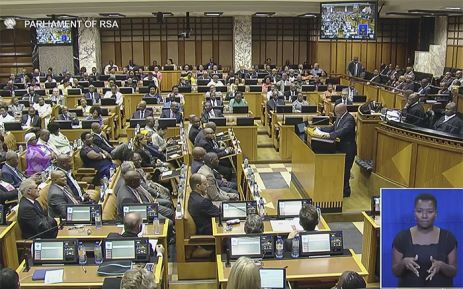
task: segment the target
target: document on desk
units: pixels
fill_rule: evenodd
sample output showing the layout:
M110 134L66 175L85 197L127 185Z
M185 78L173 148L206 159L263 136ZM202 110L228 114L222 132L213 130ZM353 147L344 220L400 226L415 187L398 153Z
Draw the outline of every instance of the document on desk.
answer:
M56 270L51 270L46 272L45 275L44 283L46 284L50 284L61 283L63 282L64 269L60 269Z
M272 231L277 232L289 232L293 231L292 227L294 226L295 227L297 231L303 231L303 229L299 223L299 218L293 218L295 219L281 220L270 220Z

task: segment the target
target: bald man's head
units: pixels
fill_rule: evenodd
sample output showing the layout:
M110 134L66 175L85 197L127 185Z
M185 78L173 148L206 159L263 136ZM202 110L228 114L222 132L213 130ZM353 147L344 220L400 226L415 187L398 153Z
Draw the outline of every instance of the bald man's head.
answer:
M452 102L450 102L446 105L445 110L445 115L447 116L451 116L455 114L457 109L456 103Z
M335 115L338 117L342 116L343 114L347 112L347 105L342 103L341 103L337 105L336 104L334 111L335 109Z
M124 174L124 178L126 185L127 185L132 188L135 189L139 187L141 182L141 178L140 174L136 171L134 170L130 170L132 171L129 171Z
M213 130L214 133L216 130L216 124L213 122L208 122L205 124L205 128L209 128Z
M101 131L101 127L99 123L98 122L94 122L91 124L91 128L92 132L97 133L95 134L99 134Z
M72 166L72 158L70 155L64 154L59 154L56 161L56 166L66 171L67 171L71 170Z
M190 118L190 122L193 127L199 128L200 126L200 119L199 117L195 115L191 115Z
M9 165L15 168L18 164L18 156L16 152L12 151L7 151L5 156L6 162Z
M206 150L202 147L194 147L192 151L192 155L194 160L201 161L203 160L205 153L206 155Z
M123 221L124 225L124 229L126 232L130 232L136 234L140 233L141 232L142 222L142 218L139 214L135 212L131 212L131 213L126 214Z
M66 186L67 182L66 176L64 172L60 170L56 170L51 172L51 181L55 184L59 185L60 186Z
M207 140L211 140L214 139L215 133L214 135L214 131L210 128L205 128L204 131L204 135Z

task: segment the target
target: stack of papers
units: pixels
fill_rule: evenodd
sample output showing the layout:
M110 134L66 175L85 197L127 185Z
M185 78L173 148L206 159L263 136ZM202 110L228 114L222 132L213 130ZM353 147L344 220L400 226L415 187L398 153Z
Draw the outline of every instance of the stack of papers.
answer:
M305 230L300 226L299 222L299 218L293 218L295 219L279 220L270 220L272 231L277 232L289 232L293 231L293 227L295 227L296 231L300 232ZM318 230L318 228L315 229Z
M46 271L45 276L44 282L45 284L49 284L62 283L63 281L64 269L57 269L59 270L54 270Z

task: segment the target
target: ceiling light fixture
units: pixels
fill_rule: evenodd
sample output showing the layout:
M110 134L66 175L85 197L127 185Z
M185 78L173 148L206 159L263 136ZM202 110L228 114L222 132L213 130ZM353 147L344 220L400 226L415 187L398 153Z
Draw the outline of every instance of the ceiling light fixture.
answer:
M117 18L122 18L126 17L126 15L119 13L100 13L99 15L104 17Z
M257 12L252 16L261 17L269 17L275 15L275 12Z
M217 17L223 15L223 12L204 12L204 16L215 17Z

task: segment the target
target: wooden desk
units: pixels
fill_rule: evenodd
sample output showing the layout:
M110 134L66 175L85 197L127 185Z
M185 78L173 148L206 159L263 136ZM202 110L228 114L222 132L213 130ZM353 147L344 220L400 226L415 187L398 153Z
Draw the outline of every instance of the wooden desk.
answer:
M227 125L226 127L217 127L217 132L225 131L231 128L239 141L242 151L243 158L247 157L251 162L256 161L257 159L257 125L247 126L238 126L234 125L230 126ZM237 164L240 166L242 164Z
M201 113L203 109L202 106L202 102L204 101L205 97L205 93L191 92L193 93L184 93L183 96L184 94L185 103L183 108L184 116L185 120L187 117L188 119L191 114L195 114L196 116L201 117Z
M376 271L376 262L379 262L380 230L380 216L373 217L363 211L362 213L364 220L363 234L362 245L362 262L368 272L367 282L375 282L378 280L375 276L379 276L379 272Z
M380 88L378 94L378 102L381 102L384 108L385 107L390 108L394 108L396 103L396 93L393 92L385 89L384 88Z
M262 263L262 268L286 268L286 280L292 282L299 282L310 283L313 285L322 283L326 283L327 287L333 286L344 271L352 271L356 272L361 276L366 276L368 273L357 256L356 256L354 251L350 249L351 256L338 256L315 258L283 259L284 260L268 259L269 260L264 259ZM217 262L218 278L219 288L226 288L226 284L233 264L229 267L226 267L222 259L221 255L216 255Z
M100 229L96 229L94 225L86 225L81 228L74 229L74 226L64 226L63 230L58 231L57 239L77 239L87 241L95 241L105 239L111 233L122 233L123 226L113 225L103 225ZM161 226L160 234L154 234L154 229L152 224L145 224L144 229L143 236L152 239L160 239L164 240L167 236L168 225L164 223L159 225Z
M16 220L9 225L5 226L5 225L0 226L0 252L1 260L0 265L3 265L4 267L15 268L19 265L17 251L15 232L15 227L17 223Z
M379 87L372 85L364 85L364 94L367 98L367 101L378 101Z
M167 138L179 136L180 132L180 127L178 126L174 127L168 127L166 133L167 134L163 137ZM135 133L135 128L131 128L130 129L129 124L127 124L126 129L127 139L130 139L134 137ZM141 129L143 129L142 127Z
M314 205L319 205L323 212L338 212L342 210L343 196L343 186L344 170L345 154L336 153L334 154L320 154L314 153L310 147L293 132L292 136L293 150L299 153L292 155L292 166L291 181L296 187L302 196L312 198Z
M359 111L357 114L357 157L361 160L373 160L374 143L372 140L374 139L376 130L374 129L378 126L381 119L379 114L364 114Z
M374 174L386 182L385 187L389 184L394 187L420 187L424 188L443 187L449 187L454 188L463 187L463 178L461 178L463 167L463 141L451 140L411 131L383 123L381 123L376 129L376 134L374 148Z
M84 272L81 265L41 266L31 266L30 272L23 272L24 261L17 269L21 283L21 288L36 288L40 289L53 288L74 288L78 289L87 288L102 288L105 276L98 276L97 273L98 266L91 264L83 266L87 272ZM63 279L63 283L53 284L44 284L44 280L36 281L31 280L34 271L40 269L64 269ZM163 272L165 261L163 257L159 257L153 273L158 289L164 279L167 284L168 280L163 278Z
M181 73L182 72L174 70L172 71L161 71L162 75L162 79L160 83L160 88L162 92L172 91L172 87L179 84L180 77Z

